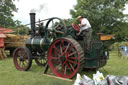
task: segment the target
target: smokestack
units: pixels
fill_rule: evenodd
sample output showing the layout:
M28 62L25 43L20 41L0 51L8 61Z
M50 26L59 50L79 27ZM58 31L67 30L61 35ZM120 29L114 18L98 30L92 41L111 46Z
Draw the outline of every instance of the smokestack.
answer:
M31 28L31 32L33 36L34 34L34 30L35 32L34 28L35 30L35 17L36 13L30 13L30 18Z

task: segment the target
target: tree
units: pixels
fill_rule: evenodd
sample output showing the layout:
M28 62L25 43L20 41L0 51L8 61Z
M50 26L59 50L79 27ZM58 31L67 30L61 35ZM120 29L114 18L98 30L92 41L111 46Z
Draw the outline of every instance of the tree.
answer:
M67 26L71 26L72 22L73 22L72 19L63 19L63 20L66 25Z
M2 27L15 26L15 22L12 18L13 16L12 12L17 12L17 7L16 9L15 3L14 5L12 0L0 0L0 26Z
M30 28L24 25L21 25L21 24L15 27L13 26L8 27L8 28L13 30L14 32L14 34L27 35L29 34Z
M115 32L114 33L116 36L116 41L120 42L121 41L128 41L128 23L124 22L120 23L115 29L114 27Z
M29 29L30 31L29 27L28 27L24 25L19 25L21 26L17 27L16 32L22 35L30 34L29 33Z
M120 29L121 24L126 21L125 20L126 15L123 14L124 8L127 1L128 0L77 0L77 5L74 6L74 9L70 10L70 14L71 14L73 18L75 18L80 15L87 18L90 22L92 26L94 34L99 33L97 32L102 32L106 34L110 34L115 33L113 34L118 35L118 32L124 28ZM125 24L127 24L126 22Z

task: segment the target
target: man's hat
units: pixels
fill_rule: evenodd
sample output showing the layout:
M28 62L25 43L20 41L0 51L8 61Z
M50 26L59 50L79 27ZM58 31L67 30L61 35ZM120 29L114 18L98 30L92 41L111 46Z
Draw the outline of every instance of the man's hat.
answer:
M82 16L78 16L77 19L82 18Z

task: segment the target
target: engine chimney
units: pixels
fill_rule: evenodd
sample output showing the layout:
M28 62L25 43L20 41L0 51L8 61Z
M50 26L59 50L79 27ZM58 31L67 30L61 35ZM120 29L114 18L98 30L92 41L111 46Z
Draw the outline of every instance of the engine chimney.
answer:
M31 29L31 34L34 35L35 29L35 17L36 13L30 13L30 17Z

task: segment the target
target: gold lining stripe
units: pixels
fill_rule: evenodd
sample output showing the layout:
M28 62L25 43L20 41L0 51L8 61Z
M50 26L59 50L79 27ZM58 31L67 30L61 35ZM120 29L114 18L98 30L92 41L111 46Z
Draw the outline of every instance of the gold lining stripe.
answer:
M31 43L31 47L34 49L33 43L34 39L35 38L32 38Z
M43 42L43 37L40 41L40 47L43 51L43 46L42 48Z

